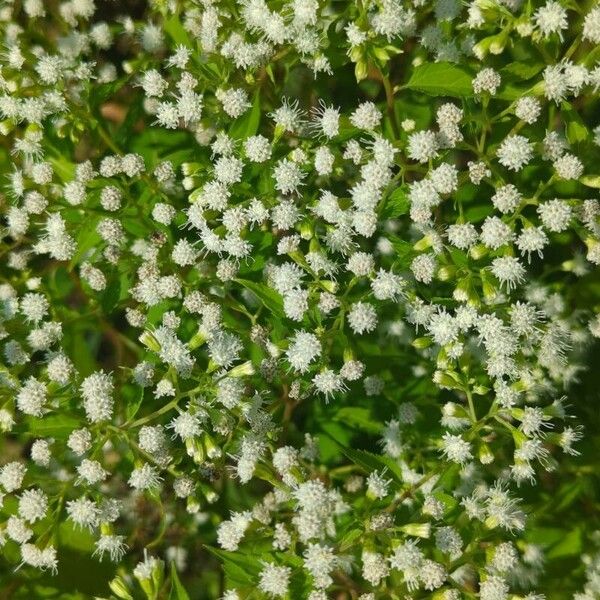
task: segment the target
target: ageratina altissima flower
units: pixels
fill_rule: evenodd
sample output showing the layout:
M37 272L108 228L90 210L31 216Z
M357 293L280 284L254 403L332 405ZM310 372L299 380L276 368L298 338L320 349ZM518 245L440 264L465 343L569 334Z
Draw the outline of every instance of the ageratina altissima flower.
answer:
M595 47L600 41L599 7L551 0L482 2L379 0L360 4L310 0L150 3L114 12L88 0L53 3L5 3L0 21L0 130L2 134L0 260L0 540L7 562L5 587L19 596L43 588L46 595L74 594L64 587L73 564L112 561L116 570L99 567L89 579L120 598L196 595L237 600L256 594L267 598L390 597L482 598L595 597L598 571L595 463L594 342L600 335L597 269L600 262L600 130L595 120L600 74Z

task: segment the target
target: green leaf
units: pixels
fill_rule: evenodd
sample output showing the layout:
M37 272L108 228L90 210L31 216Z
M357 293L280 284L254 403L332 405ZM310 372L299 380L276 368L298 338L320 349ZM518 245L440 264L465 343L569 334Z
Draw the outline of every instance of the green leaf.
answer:
M51 273L49 280L49 287L56 298L61 299L67 297L73 289L75 285L64 265L58 265Z
M584 175L578 180L585 186L593 188L600 189L600 175Z
M464 217L466 221L475 223L481 221L486 217L493 213L493 205L490 203L471 207L465 210Z
M391 235L389 237L393 247L396 254L396 260L403 266L407 266L415 253L413 246L410 242L403 240L396 236Z
M174 562L171 562L171 588L169 596L169 600L190 600L188 593L180 582Z
M351 548L356 541L364 535L363 530L356 528L347 532L342 538L339 543L340 552L344 552Z
M506 74L511 75L521 80L525 81L531 79L536 75L544 68L544 64L539 62L528 63L522 62L512 62L501 69L501 74Z
M190 47L191 45L190 39L177 14L173 14L170 18L163 22L163 26L164 30L175 43Z
M249 556L239 552L228 552L206 545L205 548L212 554L221 560L223 564L224 571L230 585L233 587L237 586L242 587L255 587L260 571L260 565L258 561L258 556ZM267 558L264 554L262 558Z
M255 135L259 128L261 112L260 103L260 94L257 92L254 97L253 103L251 109L235 120L230 129L229 133L232 138L237 139L243 139Z
M409 80L404 87L410 89L420 91L433 96L473 97L472 80L474 75L464 68L454 64L445 62L438 62L436 63L427 63L417 66L414 70Z
M369 473L376 471L389 473L396 482L402 484L402 475L400 467L391 459L385 456L373 454L363 450L358 450L351 448L342 448L341 451L353 462L363 468Z
M111 98L128 82L126 76L113 81L98 85L93 86L92 91L89 96L90 103L95 107L97 107Z
M566 135L567 139L571 144L575 144L586 141L589 137L589 132L578 113L569 102L563 101L561 114L565 122L566 128Z
M349 425L366 432L376 434L381 432L382 428L382 424L373 419L371 415L371 411L367 408L359 407L343 407L335 414L335 420Z
M563 535L562 539L547 552L546 556L548 560L567 557L568 556L575 556L580 554L582 549L582 539L581 530L575 529Z
M88 218L82 226L77 237L77 250L69 264L69 270L72 270L74 266L78 264L88 251L101 241L101 236L97 233L96 228L98 222L98 218Z
M77 419L62 414L58 415L49 415L41 418L33 417L28 417L25 421L25 426L24 430L36 437L52 437L58 439L66 439L73 430L81 426L81 423Z
M280 318L284 318L283 302L279 294L267 286L266 285L242 279L236 279L235 281L249 290L262 302L264 306L276 316Z
M402 186L395 189L385 201L382 209L381 216L384 219L392 219L407 213L410 208L410 202L406 188Z
M118 303L120 297L121 287L121 283L119 279L114 279L109 282L101 297L101 304L103 309L105 313L110 313Z
M138 394L136 398L131 399L127 402L126 411L126 416L127 420L133 419L139 410L143 402L144 396L144 390L143 387Z

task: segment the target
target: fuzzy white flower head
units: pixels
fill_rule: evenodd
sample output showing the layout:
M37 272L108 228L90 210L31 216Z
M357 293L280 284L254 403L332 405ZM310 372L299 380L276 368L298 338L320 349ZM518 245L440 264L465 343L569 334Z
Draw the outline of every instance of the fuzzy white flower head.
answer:
M259 577L258 588L263 592L267 594L271 597L278 598L284 597L288 593L289 582L291 574L291 567L281 566L271 563L263 563L263 568L260 573Z
M313 334L302 330L296 332L289 345L286 355L291 366L297 371L301 373L306 372L310 364L321 355L321 345L318 338Z
M519 171L530 162L533 157L533 145L526 137L518 135L511 135L503 140L496 152L499 162L508 169L514 171Z

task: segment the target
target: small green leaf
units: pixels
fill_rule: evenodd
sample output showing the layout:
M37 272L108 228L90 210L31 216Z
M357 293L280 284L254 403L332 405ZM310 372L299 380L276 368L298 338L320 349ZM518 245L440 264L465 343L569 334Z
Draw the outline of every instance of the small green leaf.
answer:
M396 236L391 235L389 238L391 242L394 249L396 255L396 259L400 264L402 266L407 266L415 253L414 249L411 243L400 238Z
M578 180L585 186L593 188L600 189L600 175L584 175Z
M79 421L63 414L57 415L49 415L41 418L31 417L26 419L24 430L36 437L52 437L58 439L66 439L73 430L81 426Z
M375 434L380 433L383 427L382 424L373 419L371 412L368 408L358 407L343 407L335 414L335 420L341 422L345 423L360 430Z
M118 302L120 297L121 287L121 282L118 280L113 279L113 280L109 282L101 297L101 304L103 309L105 313L110 313L114 309Z
M356 541L362 537L364 533L363 530L356 528L357 529L352 529L345 534L340 541L339 546L340 552L344 552L351 548Z
M163 29L175 43L189 47L191 46L190 39L177 14L174 14L163 23Z
M417 66L414 70L409 80L404 87L410 89L420 91L433 96L473 97L472 80L474 75L464 68L454 64L445 62L438 62L436 63L427 63Z
M589 136L589 132L578 113L569 102L563 101L562 104L562 114L566 127L566 135L567 139L571 144L575 144L586 141Z
M224 571L230 585L242 587L252 587L256 585L256 581L260 572L260 565L258 561L258 555L254 556L249 556L240 552L228 552L209 546L204 546L208 551L222 561ZM268 557L263 554L263 558Z
M144 397L144 392L143 387L140 392L136 398L128 401L126 409L126 417L128 421L134 418L142 404Z
M169 596L169 600L190 600L188 593L180 582L174 562L171 562L171 588Z
M253 136L257 133L259 127L261 111L259 93L257 92L254 97L253 103L251 109L246 111L242 116L235 120L231 126L229 133L232 138L237 139L244 139Z
M574 529L563 536L560 541L549 550L546 555L547 559L549 560L571 556L575 556L580 554L582 549L582 537L580 529Z
M342 452L352 461L363 468L369 473L376 471L384 472L389 475L398 483L402 483L402 475L400 467L393 460L386 456L378 455L362 450L356 450L352 448L342 448Z
M410 201L405 187L402 186L395 189L385 201L382 209L381 216L384 219L392 219L407 213L410 208Z
M464 217L466 221L476 223L483 220L486 217L493 213L493 205L490 203L471 207L465 210Z
M98 219L94 218L88 218L82 226L77 237L77 250L69 264L69 270L72 270L74 266L78 264L88 251L102 240L96 230Z
M284 318L283 302L278 293L265 285L242 279L236 279L236 282L240 284L250 291L262 302L264 306L276 316L280 318Z
M506 74L511 75L521 80L525 81L531 79L536 75L544 68L544 64L539 62L528 63L522 62L512 62L501 69L501 74Z

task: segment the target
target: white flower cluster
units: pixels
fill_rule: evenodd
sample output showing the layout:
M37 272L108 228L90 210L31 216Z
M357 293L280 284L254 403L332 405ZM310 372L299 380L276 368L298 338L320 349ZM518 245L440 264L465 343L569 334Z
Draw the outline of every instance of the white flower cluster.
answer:
M135 579L148 599L164 597L164 562L146 551L152 547L171 563L171 596L182 585L176 575L203 561L199 576L214 598L293 597L323 600L339 593L363 600L388 597L499 600L544 598L531 589L547 589L543 552L553 544L555 557L570 549L539 539L548 526L548 499L573 473L590 474L595 461L579 445L587 400L576 397L600 328L598 277L600 262L600 127L595 122L600 84L600 7L560 1L371 0L366 2L177 0L147 5L143 18L105 16L92 0L64 0L51 7L38 0L1 6L0 109L5 196L0 199L0 431L0 544L13 568L29 569L27 579L68 568L60 546L71 535L70 547L122 565L109 587L118 598L136 598ZM590 554L577 582L580 600L597 597L599 560ZM198 536L224 564L226 587L215 584L214 565L199 557ZM575 498L563 495L552 524Z

